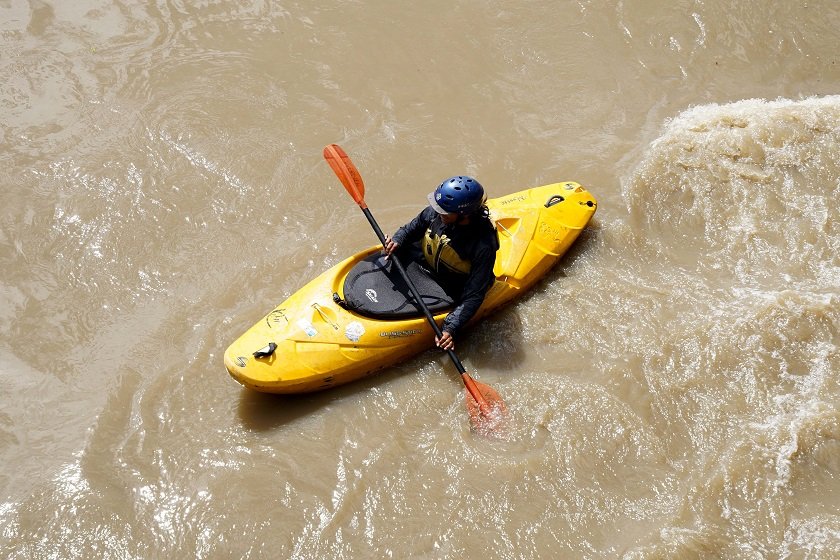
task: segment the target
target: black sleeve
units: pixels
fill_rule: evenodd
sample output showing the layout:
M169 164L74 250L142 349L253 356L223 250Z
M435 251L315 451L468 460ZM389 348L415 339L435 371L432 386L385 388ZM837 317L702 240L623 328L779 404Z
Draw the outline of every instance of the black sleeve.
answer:
M427 207L422 211L411 221L397 230L392 237L393 241L401 246L405 246L407 243L411 243L420 239L423 235L434 217L437 213L431 207Z
M445 318L442 329L453 335L473 317L481 305L487 292L492 285L494 278L493 269L495 262L496 251L494 247L482 247L472 260L471 269L463 289L462 296L456 307Z

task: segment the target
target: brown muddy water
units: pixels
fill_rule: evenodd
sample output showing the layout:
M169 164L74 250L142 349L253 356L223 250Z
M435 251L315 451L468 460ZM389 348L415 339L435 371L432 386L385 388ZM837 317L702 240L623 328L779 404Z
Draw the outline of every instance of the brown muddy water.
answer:
M840 4L833 0L798 2L726 1L628 2L361 2L0 0L0 552L3 558L312 558L585 558L658 559L677 558L840 559L840 96ZM223 349L250 325L318 273L374 241L370 228L321 158L322 146L338 141L353 157L368 184L367 200L385 230L392 231L420 210L425 194L447 175L472 173L494 196L555 181L578 180L599 198L599 213L573 249L534 291L458 339L458 350L469 368L503 395L512 413L509 438L491 441L470 432L457 373L443 355L431 350L363 381L320 394L289 398L252 393L231 380L222 364Z

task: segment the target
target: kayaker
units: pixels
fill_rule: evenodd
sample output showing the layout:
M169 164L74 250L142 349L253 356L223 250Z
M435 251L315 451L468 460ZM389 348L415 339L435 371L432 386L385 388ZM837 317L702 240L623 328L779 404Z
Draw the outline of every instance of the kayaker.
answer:
M443 335L435 340L437 346L445 350L454 349L454 336L477 312L494 280L493 268L499 243L495 228L489 217L484 189L478 181L468 176L456 176L445 180L427 197L429 205L412 220L397 230L391 238L387 236L384 251L386 258L397 251L401 259L414 259L431 271L438 282L455 302L455 307L446 317L441 328Z

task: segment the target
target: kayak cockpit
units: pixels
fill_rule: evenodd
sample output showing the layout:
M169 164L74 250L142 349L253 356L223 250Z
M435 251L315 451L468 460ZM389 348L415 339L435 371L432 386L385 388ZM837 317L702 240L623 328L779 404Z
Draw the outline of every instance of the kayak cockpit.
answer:
M386 260L381 252L375 252L358 261L347 274L343 283L341 305L350 311L366 317L388 320L423 317L423 312L415 303L410 290L391 260ZM413 260L404 264L407 273L417 288L424 302L433 314L449 311L455 302L432 277L428 271Z

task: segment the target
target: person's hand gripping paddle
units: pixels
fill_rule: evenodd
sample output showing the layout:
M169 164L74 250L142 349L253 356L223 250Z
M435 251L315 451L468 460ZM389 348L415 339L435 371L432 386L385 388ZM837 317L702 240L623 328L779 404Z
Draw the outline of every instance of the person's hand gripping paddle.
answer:
M476 381L469 375L453 350L447 350L448 354L460 374L466 389L466 402L472 429L484 435L490 435L500 431L508 410L498 393L488 385ZM341 147L332 143L324 148L324 157L353 199L358 204L383 246L387 239L364 201L364 183L356 167ZM442 337L442 332L413 282L396 256L392 254L390 258L408 286L415 301L423 312L438 338Z

